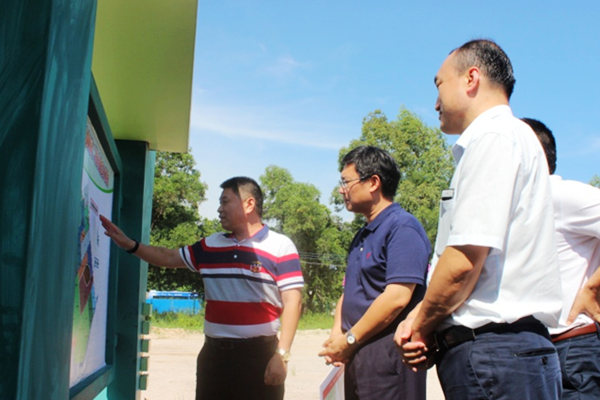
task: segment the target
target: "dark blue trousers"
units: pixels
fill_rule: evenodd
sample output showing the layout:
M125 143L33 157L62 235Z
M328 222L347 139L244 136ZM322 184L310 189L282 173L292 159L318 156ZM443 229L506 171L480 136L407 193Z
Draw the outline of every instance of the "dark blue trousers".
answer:
M548 338L538 333L526 332L484 333L476 336L475 340L466 342L441 354L437 364L438 377L447 400L481 400L485 399L502 400L552 400L560 398L561 380L559 361L555 348Z
M597 332L564 340L554 343L558 351L562 373L563 391L562 400L596 400L600 399L600 340Z
M344 381L345 387L345 400L426 400L426 370L415 373L405 366L401 361L400 355L393 340L394 332L388 334L366 344L357 350L353 358L345 367Z

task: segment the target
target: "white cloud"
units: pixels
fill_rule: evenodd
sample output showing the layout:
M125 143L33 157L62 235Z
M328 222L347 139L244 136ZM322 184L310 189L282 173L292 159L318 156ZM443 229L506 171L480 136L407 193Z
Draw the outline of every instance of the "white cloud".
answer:
M198 104L192 107L191 128L196 130L209 132L229 137L244 137L270 141L280 143L298 145L310 147L336 150L345 145L348 140L337 140L340 127L333 127L317 122L296 121L280 112L283 110L273 107L258 107L232 108L209 106Z
M285 55L280 57L273 63L265 67L264 70L267 74L274 76L277 78L282 79L291 76L298 70L303 70L310 69L312 65L310 62L302 62L296 61L293 57L289 55Z

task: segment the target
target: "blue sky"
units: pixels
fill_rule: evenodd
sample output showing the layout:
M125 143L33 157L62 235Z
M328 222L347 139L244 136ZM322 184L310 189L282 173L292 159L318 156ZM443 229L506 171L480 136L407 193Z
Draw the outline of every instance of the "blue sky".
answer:
M296 181L313 183L322 193L321 202L328 205L330 193L338 181L337 160L339 149L360 135L363 117L378 108L395 120L401 105L414 112L429 126L439 126L434 104L437 96L433 78L448 53L468 40L483 37L495 40L511 58L517 81L511 104L515 116L540 119L554 131L558 148L558 174L565 178L588 182L594 174L600 174L600 115L598 111L600 88L600 2L528 1L480 2L452 1L335 1L297 0L211 1L199 0L190 138L190 146L203 180L209 185L208 200L200 206L203 217L215 218L220 193L219 184L230 176L245 175L258 179L268 165L277 165L289 169ZM447 136L449 143L454 143L455 138Z

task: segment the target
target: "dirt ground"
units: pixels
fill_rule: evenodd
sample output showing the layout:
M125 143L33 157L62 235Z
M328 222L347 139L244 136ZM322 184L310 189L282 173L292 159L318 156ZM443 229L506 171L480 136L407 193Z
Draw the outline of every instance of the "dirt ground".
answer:
M141 398L145 400L194 400L196 358L204 341L204 335L197 333L191 333L177 329L167 329L153 328L151 333L148 388L142 392ZM289 364L286 382L285 400L319 400L318 388L322 381L328 373L331 367L324 364L323 360L316 355L329 334L329 330L308 330L297 332L292 349L292 359ZM428 376L427 400L444 400L434 369L430 369Z

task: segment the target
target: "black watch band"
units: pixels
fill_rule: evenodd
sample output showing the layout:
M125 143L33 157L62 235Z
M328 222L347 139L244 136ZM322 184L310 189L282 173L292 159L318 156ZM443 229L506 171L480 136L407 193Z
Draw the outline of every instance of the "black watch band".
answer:
M128 250L126 250L127 253L132 254L136 252L139 248L140 244L137 240L134 239L135 243L134 247Z

